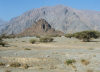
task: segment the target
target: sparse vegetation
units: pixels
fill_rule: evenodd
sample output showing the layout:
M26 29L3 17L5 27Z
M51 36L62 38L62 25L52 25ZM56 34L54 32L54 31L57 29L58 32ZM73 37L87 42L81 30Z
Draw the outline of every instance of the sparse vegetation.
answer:
M30 42L31 43L33 44L37 42L36 41L35 39L31 39Z
M21 41L24 42L26 41Z
M65 34L65 37L69 38L73 37L73 34Z
M87 70L87 72L93 72L93 70L89 70L91 69Z
M88 42L93 38L97 39L98 38L100 37L100 32L96 31L81 31L83 32L78 32L73 34L73 38L74 37L83 41L84 42Z
M68 59L67 61L66 59L66 64L69 65L71 65L77 61L73 59Z
M17 37L13 34L11 34L6 37L8 38L13 38Z
M11 72L11 70L7 70L4 72Z
M40 42L52 42L54 39L50 37L42 37L41 39L40 37Z
M0 45L2 45L4 47L6 45L6 41L5 43L1 37L0 38Z
M65 37L69 38L74 37L83 41L84 42L90 42L91 39L95 38L96 39L100 37L100 32L96 31L83 31L81 32L77 32L73 34L65 34Z
M48 35L48 37L61 37L61 35L57 34L53 34L55 35Z
M0 62L0 66L5 66L5 63Z
M12 67L20 67L22 65L20 63L16 62L12 63L9 65Z
M32 50L30 48L26 48L23 50Z
M63 70L66 70L66 67L68 67L70 71L76 72L79 71L83 70L84 71L89 72L93 72L97 70L96 69L93 71L90 69L89 69L85 67L93 66L94 68L99 68L98 60L99 60L97 56L98 56L97 50L99 50L100 44L100 42L96 43L97 42L89 42L91 43L85 42L81 42L74 38L70 39L64 37L58 38L60 37L55 38L54 36L55 41L57 41L58 42L49 43L51 44L47 43L41 43L37 44L39 43L37 42L35 45L31 44L32 43L27 42L28 41L31 39L33 39L33 37L27 37L23 38L9 39L1 39L4 41L8 41L10 45L11 46L6 48L4 47L0 47L1 52L1 56L0 57L2 62L3 62L6 64L0 63L0 67L3 68L7 68L3 71L6 72L4 71L9 72L10 72L9 70L7 71L5 70L10 68L14 70L10 70L12 71L15 70L16 68L20 71L30 69L34 67L36 69L45 71L47 68L53 71L54 70L57 68L58 69L60 68L56 65L61 65L57 63L59 63L58 57L59 58L61 58L61 56L65 55L67 59L65 61L65 57L62 58L62 60L63 64L61 64L65 67L60 66L64 69ZM52 38L50 37L42 37L44 38L44 42L46 42L45 39L46 38ZM77 61L76 56L77 54L77 57L79 57L80 60ZM88 56L85 51L85 50L89 51ZM86 59L83 58L82 57L85 57L83 56L87 55ZM49 64L48 65L45 69L45 64ZM35 38L37 41L39 41L39 38ZM85 68L86 69L82 68L82 67L83 65ZM100 39L98 39L95 41L99 41ZM75 56L74 54L74 50L76 54ZM17 51L16 50L18 51L14 53L13 51ZM25 40L26 42L25 43L21 43L24 42ZM10 63L12 62L16 62L14 63ZM92 64L90 63L94 63L94 65ZM77 67L80 65L81 67ZM97 65L97 66L95 65L96 63ZM50 63L55 63L53 64ZM48 52L49 50L49 54ZM8 52L8 56L7 54ZM28 52L28 56L27 54ZM53 59L52 57L53 55ZM57 59L56 57L57 55ZM80 68L80 70L78 69ZM24 44L26 45L23 45ZM10 51L7 51L8 50ZM91 50L93 51L90 51ZM81 59L80 58L81 58L83 59ZM89 59L90 58L92 59ZM98 61L95 61L96 60ZM17 65L16 63L17 62ZM62 72L62 69L61 71Z
M23 67L24 69L28 69L29 67L29 65L28 64L24 64Z
M13 34L8 35L6 34L2 34L0 37L4 39L9 38L14 38L17 37Z
M36 38L40 38L41 36L40 35L36 35Z
M87 65L90 63L88 60L82 59L81 62L82 64Z

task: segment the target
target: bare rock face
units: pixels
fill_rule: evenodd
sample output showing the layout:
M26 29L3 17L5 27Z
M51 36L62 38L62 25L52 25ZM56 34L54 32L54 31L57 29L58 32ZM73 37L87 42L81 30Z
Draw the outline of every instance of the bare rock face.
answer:
M44 19L39 19L36 23L32 25L33 26L26 29L21 33L18 35L23 36L28 36L41 35L63 35L64 33L60 31L58 31L51 27L50 23L49 25L48 22Z

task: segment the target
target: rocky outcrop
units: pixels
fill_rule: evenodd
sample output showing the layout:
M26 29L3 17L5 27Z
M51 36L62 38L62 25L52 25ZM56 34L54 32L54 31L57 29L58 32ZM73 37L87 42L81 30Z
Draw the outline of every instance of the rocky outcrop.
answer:
M51 26L46 20L42 19L38 20L34 25L33 23L33 26L26 29L21 33L20 32L19 36L28 36L41 35L63 35L64 33L60 31L58 31L51 27Z

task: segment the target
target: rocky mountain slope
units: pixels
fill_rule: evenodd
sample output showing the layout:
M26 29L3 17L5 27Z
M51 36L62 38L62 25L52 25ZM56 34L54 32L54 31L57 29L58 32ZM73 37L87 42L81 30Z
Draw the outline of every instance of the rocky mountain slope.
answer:
M30 36L37 35L35 36L42 35L63 35L64 33L60 31L58 31L51 27L51 25L47 23L49 22L45 21L47 20L42 19L38 20L35 24L32 24L34 25L26 29L21 33L20 32L19 36Z
M13 33L17 34L24 31L27 28L32 26L32 24L35 24L37 20L41 19L41 18L46 20L54 29L59 30L65 33L70 33L86 30L99 30L100 32L100 12L93 11L89 11L79 10L68 7L61 5L56 5L58 6L49 7L45 7L29 10L31 11L26 12L20 16L14 18L9 21L8 24L2 32L2 33L6 33L9 34Z
M1 19L0 20L0 25L7 23Z
M3 31L4 29L5 31L6 24L5 26L6 22L7 21L3 21L1 18L0 21L0 35Z

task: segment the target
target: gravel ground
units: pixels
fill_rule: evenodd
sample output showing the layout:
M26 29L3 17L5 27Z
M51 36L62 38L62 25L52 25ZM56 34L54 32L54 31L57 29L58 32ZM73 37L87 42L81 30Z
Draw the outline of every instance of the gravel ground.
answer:
M94 40L91 42L81 42L80 40L74 39L75 38L70 39L63 37L58 37L54 38L54 42L48 43L42 43L38 42L35 44L33 44L29 43L29 40L34 38L37 39L34 37L27 37L23 38L8 39L4 40L6 41L10 44L5 47L1 47L0 45L0 63L5 63L5 66L0 66L0 72L6 72L6 70L10 70L12 72L100 72L100 39ZM13 62L17 62L21 64L25 64L29 65L28 69L24 69L23 66L19 67L14 67L8 66L12 63L15 63ZM71 60L75 60L75 62L68 65L67 65L66 61L70 59ZM30 50L27 50L28 49Z

